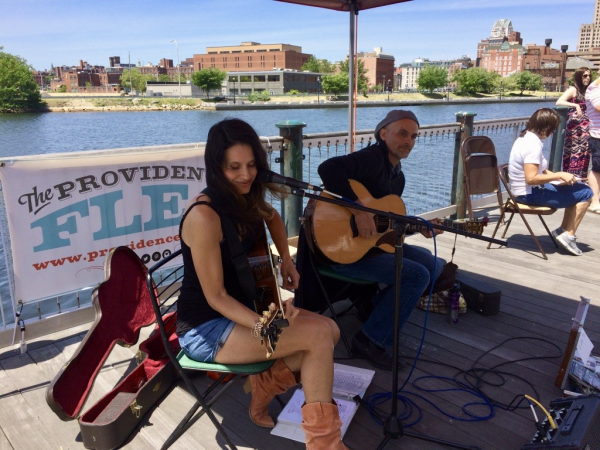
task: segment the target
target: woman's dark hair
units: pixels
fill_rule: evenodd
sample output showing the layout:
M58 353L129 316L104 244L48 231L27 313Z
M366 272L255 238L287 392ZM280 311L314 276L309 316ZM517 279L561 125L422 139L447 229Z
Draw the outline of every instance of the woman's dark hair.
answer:
M574 82L575 87L577 91L577 95L580 100L585 98L585 93L587 89L587 86L583 84L583 76L585 72L589 72L591 76L591 70L586 67L579 67L575 72L573 76ZM591 79L590 77L590 83Z
M540 136L549 136L557 129L560 122L560 117L557 112L549 108L542 108L533 113L533 114L530 118L525 129L521 132L520 136L524 137L527 131L533 132Z
M209 131L204 155L206 172L206 180L212 204L219 213L228 215L236 224L241 235L245 237L251 237L262 225L261 220L270 216L274 210L264 200L265 187L277 197L281 197L286 191L273 185L265 185L257 180L253 183L248 194L241 195L232 183L224 175L226 150L236 144L246 144L251 146L258 172L269 169L266 152L261 145L259 137L253 128L247 123L239 119L225 119L212 126Z

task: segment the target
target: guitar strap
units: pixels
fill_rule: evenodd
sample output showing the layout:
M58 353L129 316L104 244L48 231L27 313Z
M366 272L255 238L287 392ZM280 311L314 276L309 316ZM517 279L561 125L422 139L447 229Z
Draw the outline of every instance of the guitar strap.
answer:
M253 276L249 265L247 256L239 239L239 235L233 222L230 218L224 215L220 215L223 232L229 248L232 261L236 269L238 280L246 296L253 301L255 301L257 297L257 293L255 285L255 280Z

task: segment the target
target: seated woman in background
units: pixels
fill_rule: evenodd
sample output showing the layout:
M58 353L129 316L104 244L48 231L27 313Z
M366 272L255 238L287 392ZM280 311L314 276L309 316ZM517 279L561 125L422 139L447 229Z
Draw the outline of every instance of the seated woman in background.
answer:
M579 256L582 252L577 245L575 233L587 209L593 194L589 186L579 181L575 175L565 172L552 172L547 169L548 163L542 153L543 145L542 141L554 133L560 122L560 117L553 109L543 108L536 111L529 119L526 129L522 131L512 148L509 161L509 175L511 183L511 188L518 202L533 206L543 206L565 209L562 225L551 233L560 245L571 254Z
M177 334L183 351L194 360L230 364L253 363L266 360L266 350L260 339L261 321L250 300L245 295L229 250L228 237L222 227L222 218L228 217L235 225L243 248L246 254L263 231L265 222L282 259L283 288L293 289L298 286L299 275L289 254L285 226L279 214L264 198L266 189L281 194L276 186L264 184L257 180L258 171L269 169L266 154L254 129L242 120L228 119L215 124L209 131L204 157L205 161L207 188L188 205L180 226L180 232L184 269L181 293L178 302ZM333 349L339 338L339 329L331 319L294 307L290 300L282 306L290 326L283 329L274 355L278 358L268 371L249 377L252 390L250 417L255 424L264 427L275 426L267 410L268 403L277 395L296 385L300 370L306 402L302 410L307 449L347 449L341 441L340 422L337 405L332 399L333 369Z

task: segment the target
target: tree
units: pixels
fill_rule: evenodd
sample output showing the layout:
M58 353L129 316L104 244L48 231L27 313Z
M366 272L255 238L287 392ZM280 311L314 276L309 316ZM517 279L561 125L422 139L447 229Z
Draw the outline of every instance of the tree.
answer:
M142 92L146 92L146 81L154 81L154 76L147 74L148 75L143 75L138 68L133 68L131 69L124 69L121 75L120 80L121 85L123 88L127 88L131 91L134 90ZM130 83L130 78L131 80L131 86Z
M42 105L40 90L33 76L32 69L23 58L2 51L4 47L0 47L0 112L15 112L30 111L35 109Z
M215 89L219 89L227 76L227 71L222 71L216 68L206 68L195 72L192 75L192 83L207 94L207 97L210 98L210 91Z
M302 65L301 70L307 71L326 74L335 72L335 66L326 59L318 59L313 55L311 55L308 61Z
M434 89L444 87L448 84L448 74L447 70L439 66L430 65L426 65L419 73L417 80L417 84L419 89L426 90L433 92Z
M517 89L520 90L520 95L522 95L525 90L535 91L543 89L543 79L541 75L535 74L527 70L521 72L513 74L509 77L514 83Z
M366 92L368 89L368 78L366 75L367 71L362 60L355 60L355 72L356 70L358 75L357 78L358 82L357 89L360 92ZM339 68L341 73L345 73L348 78L349 70L349 59L347 59L339 64Z
M165 74L159 74L158 77L158 81L161 82L169 82L173 81L169 75ZM175 81L178 81L178 79L177 77Z
M327 93L331 93L335 95L342 93L349 93L349 78L348 73L340 72L341 73L323 75L322 80L322 87L323 91Z
M488 93L493 92L501 77L500 75L494 72L490 72L483 68L470 68L465 70L461 70L454 73L451 81L457 82L458 87L457 89L459 93L474 94L480 92Z

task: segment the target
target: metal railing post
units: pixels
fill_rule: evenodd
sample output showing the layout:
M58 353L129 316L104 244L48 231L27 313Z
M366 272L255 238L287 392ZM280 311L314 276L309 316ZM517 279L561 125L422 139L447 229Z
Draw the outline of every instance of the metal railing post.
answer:
M564 146L566 130L566 122L568 118L568 112L569 108L565 106L556 106L552 109L556 110L560 117L560 123L557 129L553 134L549 159L549 169L554 172L562 171L562 158Z
M473 135L474 117L478 114L470 112L459 112L455 114L457 122L461 123L461 131L456 133L453 160L453 172L451 196L451 203L457 205L456 219L464 219L466 215L466 202L464 186L464 172L461 151L462 142L468 137Z
M299 121L284 121L275 124L284 140L280 154L280 157L275 161L280 163L280 173L284 176L297 179L302 181L303 145L303 138L302 129L307 125ZM300 219L302 215L302 198L297 196L291 196L282 201L281 211L283 220L285 224L288 237L298 236L300 231Z

